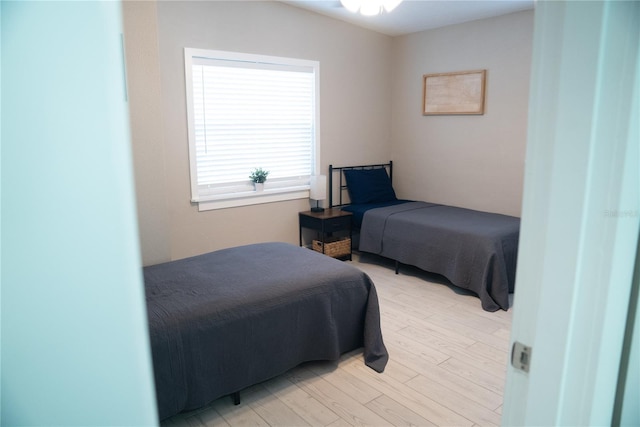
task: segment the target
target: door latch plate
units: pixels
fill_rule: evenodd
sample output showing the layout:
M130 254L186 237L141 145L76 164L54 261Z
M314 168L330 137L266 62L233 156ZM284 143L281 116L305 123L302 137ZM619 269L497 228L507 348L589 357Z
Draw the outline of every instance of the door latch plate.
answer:
M530 367L532 348L521 343L516 341L513 345L512 349L511 358L511 363L514 368L521 370L528 373Z

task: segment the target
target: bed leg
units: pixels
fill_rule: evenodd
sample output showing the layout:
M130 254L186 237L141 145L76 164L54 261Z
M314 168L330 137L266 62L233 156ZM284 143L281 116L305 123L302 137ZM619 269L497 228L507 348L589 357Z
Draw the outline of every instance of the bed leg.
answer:
M231 394L231 397L234 405L239 405L240 403L240 393L238 392L236 392Z
M395 274L399 274L400 263L396 260L395 263Z

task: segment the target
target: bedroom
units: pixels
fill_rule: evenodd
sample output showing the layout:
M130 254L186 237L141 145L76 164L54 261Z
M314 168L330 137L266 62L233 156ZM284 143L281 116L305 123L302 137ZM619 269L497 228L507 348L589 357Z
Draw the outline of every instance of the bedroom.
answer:
M402 197L519 216L521 207L533 22L533 10L524 11L398 38L394 38L278 2L158 2L128 2L124 4L134 157L143 260L146 265L240 244L275 240L297 243L297 213L310 207L307 199L204 212L190 204L189 169L186 134L183 47L192 47L315 60L320 61L320 146L320 169L325 175L330 163L336 166L395 160L394 186ZM424 117L420 113L422 74L459 70L488 69L486 114L481 116Z
M233 218L229 215L226 216L222 213L215 214L215 221L206 221L199 219L194 215L188 217L188 220L180 219L184 212L180 210L182 208L176 207L171 204L171 208L166 208L169 203L156 195L149 200L149 209L154 210L154 203L157 203L159 216L149 216L148 222L152 224L152 231L142 232L153 241L143 244L147 249L143 250L143 253L149 253L149 247L158 248L158 251L153 253L153 256L158 256L158 258L168 259L170 257L175 257L186 256L191 250L192 245L198 247L197 252L207 251L212 244L208 243L209 239L201 239L196 236L201 232L194 229L196 225L202 228L214 227L216 224L224 222L229 223L232 219L237 221L238 217ZM275 209L271 206L263 206L261 211L251 208L246 208L247 215L240 218L243 225L247 225L238 231L232 238L244 239L247 241L255 241L256 232L260 232L260 228L264 229L264 224L255 224L253 218L257 217L264 218L264 222L271 221L275 217L277 222L273 229L279 232L293 228L291 240L295 242L295 227L291 227L295 222L295 217L291 217L287 218L279 209ZM161 188L159 190L160 195L168 187L173 190L165 192L171 197L172 193L177 195L181 190L177 189L180 185L180 181L184 182L184 178L187 172L187 168L180 171L173 171L167 174L161 173L157 175L153 172L149 172L149 176L159 176L162 177L155 185ZM395 155L390 147L386 147L379 139L379 133L375 133L380 130L376 123L375 132L364 129L359 129L357 134L352 134L346 135L351 139L360 139L364 136L376 142L372 144L375 148L375 161L378 157L389 158ZM153 168L158 167L162 168L162 162L170 163L167 159L174 159L176 153L169 150L165 145L161 148L168 150L159 158L155 157L158 153L157 146L151 145L150 150L145 153L151 161L145 167ZM357 114L361 113L371 118L371 111L361 112L349 105L345 106L337 104L336 108L334 120L339 123L347 120L348 114ZM9 198L3 190L3 223L6 219L5 212L9 212L9 218L16 219L15 210L11 209L12 205L11 203L21 199L15 195L10 194ZM147 103L148 113L154 115L153 108L159 108L163 109L166 107L163 102L164 96L171 96L171 93L167 94L163 93L161 97L153 99ZM24 241L29 243L36 247L38 246L38 241L35 237L36 233L41 233L47 231L51 234L51 230L46 230L43 228L36 228L32 238L30 233L24 235ZM348 146L344 156L350 160L349 163L352 163L351 159L360 158L364 155L362 153L364 147L358 146L351 153ZM10 178L19 176L18 174L12 175L13 170L10 167L7 172L7 163L3 164L3 182L7 183L6 176ZM3 306L3 328L6 324L4 319L8 318L20 319L13 311L7 312L5 305ZM93 237L99 240L103 238L108 240L108 230L94 230ZM148 69L149 79L160 79L160 73L158 69L151 67ZM7 246L3 244L4 248L3 255L4 260L9 260L18 258L19 253L9 257L6 250ZM91 215L93 219L98 219L102 218L98 212L92 212L88 209L85 215ZM14 233L10 233L5 225L3 228L3 242L9 232L9 237L15 237ZM8 270L10 273L15 272L3 262L3 275L5 279ZM346 124L344 129L338 129L340 135L331 135L336 138L342 138L341 133L348 133L348 127ZM158 240L154 241L153 230L157 231L168 230L159 236ZM384 100L388 101L392 103L395 102L391 93L391 88L389 88L389 94ZM364 82L365 86L369 87L373 84L377 84L383 79L376 79L372 82ZM144 190L152 194L156 189L153 185L148 185ZM3 355L9 354L4 345L4 341L7 336L3 332ZM270 240L272 231L264 231L265 240ZM286 208L294 212L302 209L296 205L291 208ZM77 253L78 251L71 248L64 248L70 253ZM342 154L338 149L339 153L331 154L337 158L342 158ZM157 120L157 116L149 121L152 123L158 123L162 121ZM361 89L358 95L367 94L366 89ZM109 174L107 171L103 171L104 175L112 178L114 174ZM3 22L3 41L6 40L4 30L6 22ZM376 103L371 101L366 97L367 104L376 105ZM69 225L64 221L59 224L63 225L62 230ZM9 296L9 302L12 294L7 294L3 293L3 297ZM115 306L111 300L106 300L105 305L111 303ZM11 360L3 357L3 365L5 361L11 362ZM148 225L141 222L140 227L142 228ZM323 147L326 147L326 137L323 141ZM402 177L399 177L398 185L402 185L401 181ZM3 387L3 397L6 397L6 391ZM371 57L376 55L370 55L369 60L375 64ZM159 85L156 85L154 89L157 93ZM392 129L394 125L387 125L388 129ZM6 304L7 299L3 298L3 305ZM99 208L107 208L100 203ZM64 237L60 236L60 242L64 241ZM224 241L216 240L222 244L226 244ZM46 254L54 259L53 254ZM107 196L105 194L105 200L110 200ZM305 204L302 208L303 209L309 206ZM138 115L145 112L138 111ZM43 224L50 224L46 220ZM44 310L44 307L38 306L39 308ZM3 386L5 376L3 374ZM81 221L80 225L86 224ZM25 254L24 260L28 259ZM502 194L497 194L496 197L500 196ZM3 407L6 408L3 400ZM392 71L387 71L388 75ZM7 159L4 155L2 159ZM62 182L67 183L70 181L63 181ZM82 190L87 190L84 186ZM186 202L184 206L189 206ZM150 263L146 259L145 263ZM25 312L29 312L25 307ZM6 375L6 370L2 372ZM222 235L221 239L226 238ZM424 72L420 70L419 74ZM148 139L154 139L153 136ZM209 215L209 217L213 217L214 215ZM230 239L231 235L226 237ZM377 124L380 120L375 121ZM69 219L74 218L72 215ZM374 49L377 54L379 52ZM468 138L468 134L464 137ZM9 341L14 343L17 341ZM70 197L69 201L73 200ZM28 221L28 218L23 219ZM75 243L75 240L70 241ZM376 99L373 101L380 101ZM188 207L183 208L188 209Z
M518 216L521 203L533 18L533 10L453 26L411 36L394 38L278 2L124 2L124 21L127 44L127 66L132 123L132 133L143 261L146 265L243 244L272 241L298 242L298 213L310 207L307 199L201 212L190 202L189 169L186 134L183 48L189 47L314 60L320 61L320 169L325 175L329 165L364 164L394 158L396 190L408 198L435 198L440 202ZM422 75L427 72L474 69L490 69L487 110L484 116L425 117L420 114ZM414 182L424 175L424 187Z

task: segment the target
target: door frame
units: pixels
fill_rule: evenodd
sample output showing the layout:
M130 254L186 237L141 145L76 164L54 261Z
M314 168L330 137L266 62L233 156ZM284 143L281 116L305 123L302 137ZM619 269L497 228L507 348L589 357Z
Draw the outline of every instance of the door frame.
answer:
M521 232L511 342L518 341L532 348L529 373L508 366L503 413L503 425L607 425L611 423L627 318L640 221L640 193L638 136L639 98L638 36L640 4L636 2L545 2L536 3L529 122Z

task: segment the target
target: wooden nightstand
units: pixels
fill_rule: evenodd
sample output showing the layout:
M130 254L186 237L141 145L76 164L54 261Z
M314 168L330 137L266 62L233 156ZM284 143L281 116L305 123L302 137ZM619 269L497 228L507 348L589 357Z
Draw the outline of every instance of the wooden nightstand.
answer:
M304 245L329 256L340 259L352 260L352 231L351 227L352 215L350 212L343 211L339 209L326 209L321 212L304 211L299 213L299 244L303 247L303 228L315 230L317 238L312 240L311 245Z

